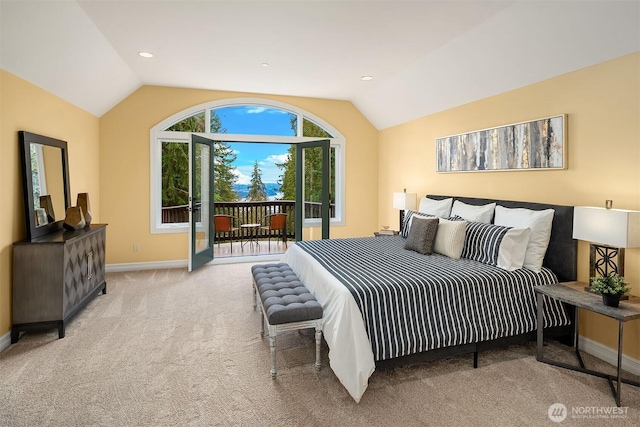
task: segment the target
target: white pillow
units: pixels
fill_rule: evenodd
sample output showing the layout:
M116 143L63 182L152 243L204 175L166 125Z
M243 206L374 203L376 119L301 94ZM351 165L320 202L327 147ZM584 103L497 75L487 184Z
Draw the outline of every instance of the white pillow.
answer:
M513 271L523 267L527 247L531 234L531 228L511 228L505 235L501 241L498 255L497 266L508 271Z
M458 200L454 201L450 216L458 216L468 221L484 223L488 224L492 223L496 203L492 203L479 206L470 205Z
M419 212L426 214L434 215L442 218L446 218L450 217L453 198L449 198L441 200L430 199L426 197L420 200L419 207Z
M467 221L452 221L444 219L440 219L436 235L433 251L454 259L460 259L464 245Z
M531 233L526 252L523 266L535 272L540 272L546 251L549 243L553 218L555 211L552 209L538 211L522 208L515 208L511 209L498 205L495 209L495 224L517 228L531 228Z

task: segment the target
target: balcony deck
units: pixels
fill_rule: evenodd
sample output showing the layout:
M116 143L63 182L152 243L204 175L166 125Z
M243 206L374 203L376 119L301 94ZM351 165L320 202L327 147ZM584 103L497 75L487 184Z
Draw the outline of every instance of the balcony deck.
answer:
M256 242L250 242L243 240L242 246L238 240L233 240L233 252L231 249L231 244L228 242L222 242L214 244L214 259L218 258L241 257L263 255L272 255L283 254L287 249L282 241L271 238L270 249L268 239L261 239ZM289 242L290 244L294 242Z

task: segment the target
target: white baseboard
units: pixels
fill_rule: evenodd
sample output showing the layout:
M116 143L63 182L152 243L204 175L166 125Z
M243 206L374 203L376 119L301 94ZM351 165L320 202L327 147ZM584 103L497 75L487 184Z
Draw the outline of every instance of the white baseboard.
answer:
M107 264L105 267L107 273L116 272L136 271L161 269L182 268L188 268L188 260L172 260L170 261L144 262L134 263L129 263ZM244 263L269 262L275 262L279 261L283 254L275 254L273 255L264 255L237 257L228 257L215 259L208 264L214 265L219 264Z
M174 260L170 261L145 262L131 263L106 264L105 269L106 273L117 272L135 271L160 269L183 268L187 268L188 265L187 260Z
M11 331L7 332L7 333L0 337L0 352L7 348L11 345Z
M594 356L612 365L617 366L617 350L611 348L593 340L580 336L579 346L581 350ZM623 354L622 359L622 369L634 375L640 375L640 360L635 359Z

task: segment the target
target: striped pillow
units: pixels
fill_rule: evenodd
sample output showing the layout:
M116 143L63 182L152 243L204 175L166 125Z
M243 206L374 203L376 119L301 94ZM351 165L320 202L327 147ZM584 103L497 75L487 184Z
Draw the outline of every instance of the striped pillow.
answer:
M461 257L492 265L508 271L513 271L523 267L525 255L531 232L530 228L514 228L492 224L487 224L476 222L468 222L467 226L463 251ZM455 216L448 219L456 221L463 221L464 219L458 216Z
M510 229L510 227L498 226L491 224L476 222L468 222L466 232L464 246L462 253L462 257L490 265L497 266L498 262L499 252L501 243L504 237Z

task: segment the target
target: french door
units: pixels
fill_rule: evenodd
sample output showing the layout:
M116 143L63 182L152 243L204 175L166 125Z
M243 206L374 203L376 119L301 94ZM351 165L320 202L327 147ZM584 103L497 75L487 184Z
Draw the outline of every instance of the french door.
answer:
M296 240L315 238L310 232L305 233L303 229L321 228L321 239L329 239L330 211L330 193L331 161L329 140L296 143L296 183L295 234ZM192 135L189 145L189 254L188 270L192 271L213 260L214 234L212 216L214 209L214 184L213 165L214 141L198 135ZM305 159L314 159L306 163Z
M212 214L214 210L214 199L213 194L214 186L212 169L213 165L214 141L197 135L192 135L189 145L189 226L189 239L190 243L188 271L193 271L213 259L213 227Z
M296 197L295 220L295 237L296 241L311 238L309 233L303 233L303 227L321 227L321 239L329 239L330 213L330 195L331 171L330 140L319 140L317 141L305 142L296 144ZM314 161L305 161L309 158ZM320 185L320 191L317 190Z

